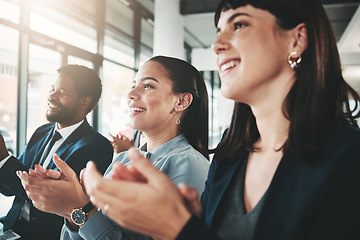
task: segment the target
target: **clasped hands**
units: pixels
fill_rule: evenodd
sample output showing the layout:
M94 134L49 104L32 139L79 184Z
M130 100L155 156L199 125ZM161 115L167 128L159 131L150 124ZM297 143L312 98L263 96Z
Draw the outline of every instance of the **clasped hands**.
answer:
M151 236L156 239L175 239L192 214L200 216L201 212L201 207L196 190L183 184L176 187L172 181L163 173L153 166L150 161L141 155L137 149L131 148L129 154L132 164L125 166L120 163L113 166L111 179L105 178L98 172L94 163L90 162L81 174L80 181L70 167L56 155L53 162L61 171L46 170L37 165L34 170L30 170L28 174L22 171L18 174L29 198L33 201L34 206L41 210L59 215L68 218L72 208L85 206L89 195L94 205L106 212L106 215L123 227Z
M55 154L53 158L54 163L58 167L60 171L52 170L47 170L36 164L34 169L30 169L28 173L24 171L19 171L16 173L20 179L29 199L31 199L34 206L42 211L59 215L70 220L70 214L74 208L79 208L84 206L89 202L89 198L85 192L75 172L63 161Z

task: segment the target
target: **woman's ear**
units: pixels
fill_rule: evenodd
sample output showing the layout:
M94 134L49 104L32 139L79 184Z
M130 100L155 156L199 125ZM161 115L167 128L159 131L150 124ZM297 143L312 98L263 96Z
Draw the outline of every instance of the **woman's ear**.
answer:
M300 23L293 29L294 31L294 40L292 46L292 52L296 52L300 53L300 55L306 50L308 45L307 28L305 24L304 23Z
M184 94L180 94L178 100L175 105L175 111L178 112L183 111L189 107L193 99L193 97L191 93L182 93Z

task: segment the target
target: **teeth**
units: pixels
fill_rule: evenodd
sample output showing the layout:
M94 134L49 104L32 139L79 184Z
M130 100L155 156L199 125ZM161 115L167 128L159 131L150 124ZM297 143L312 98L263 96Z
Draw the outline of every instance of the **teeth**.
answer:
M238 61L230 61L226 63L222 65L221 64L220 70L223 71L227 70L228 69L237 65L238 63Z
M54 109L58 107L59 106L54 105L50 103L48 103L48 106L52 109Z
M133 112L143 112L146 110L143 108L132 107L131 109L130 107L130 111Z

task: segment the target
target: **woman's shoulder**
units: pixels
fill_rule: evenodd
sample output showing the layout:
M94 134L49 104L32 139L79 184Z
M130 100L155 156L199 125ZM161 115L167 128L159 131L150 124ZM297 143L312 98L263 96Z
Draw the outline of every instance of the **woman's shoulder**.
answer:
M356 126L351 125L347 123L339 123L335 129L329 145L334 145L334 147L338 149L342 147L342 148L346 148L350 147L355 144L356 145L360 144L360 129ZM360 148L356 148L359 149L360 151Z

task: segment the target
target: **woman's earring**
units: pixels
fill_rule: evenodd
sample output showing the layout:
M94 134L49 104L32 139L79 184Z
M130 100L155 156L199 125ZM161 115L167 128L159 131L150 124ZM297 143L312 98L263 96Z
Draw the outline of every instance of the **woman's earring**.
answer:
M179 118L179 116L178 112L176 112L177 116L176 123L178 126L181 122Z
M288 56L288 62L290 66L293 70L296 70L300 64L302 60L301 56L299 52L291 52Z

